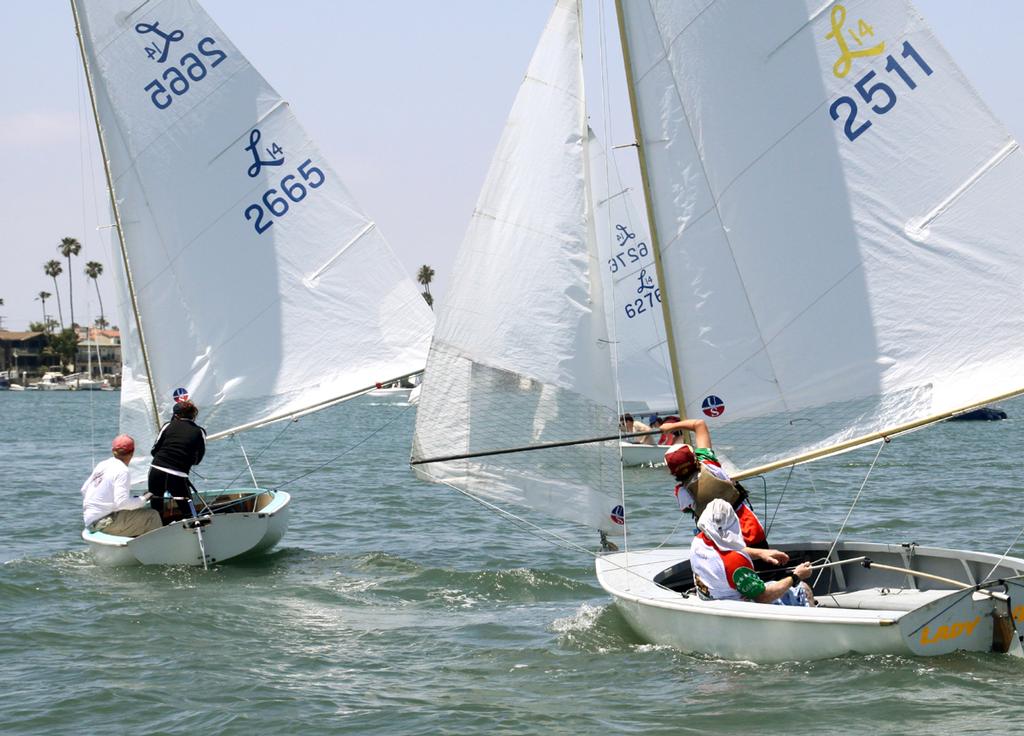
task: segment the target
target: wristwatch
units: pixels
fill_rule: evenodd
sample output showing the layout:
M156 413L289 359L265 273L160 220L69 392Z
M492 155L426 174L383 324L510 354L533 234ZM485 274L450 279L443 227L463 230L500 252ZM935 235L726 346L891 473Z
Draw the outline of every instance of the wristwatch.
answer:
M801 579L794 573L792 573L788 576L792 579L792 587L797 587L801 583Z

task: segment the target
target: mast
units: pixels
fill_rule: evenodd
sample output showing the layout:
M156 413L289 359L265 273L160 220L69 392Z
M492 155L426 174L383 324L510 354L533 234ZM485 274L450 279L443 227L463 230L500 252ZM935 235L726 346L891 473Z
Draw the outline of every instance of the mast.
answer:
M114 216L119 245L128 285L130 300L138 332L153 412L155 427L158 431L161 425L153 382L152 372L134 285L132 273L122 227L119 208L116 200L104 136L98 113L90 69L81 30L76 0L70 0L81 57L99 142L110 202Z
M661 303L674 389L680 418L686 419L685 399L680 368L675 347L674 333L668 301L664 286L667 282L660 252L660 239L658 234L645 151L640 123L628 41L625 26L622 0L615 0L616 12L628 91L635 139L640 169L645 206L658 283L662 286L662 294Z

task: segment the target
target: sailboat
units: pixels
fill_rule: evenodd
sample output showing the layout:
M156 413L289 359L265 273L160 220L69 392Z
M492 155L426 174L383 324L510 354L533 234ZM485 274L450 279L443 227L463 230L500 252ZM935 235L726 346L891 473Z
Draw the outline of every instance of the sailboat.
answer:
M700 3L617 2L617 13L677 404L685 416L706 416L719 455L734 478L744 479L890 439L970 408L1024 392L1018 367L1024 362L1023 215L1014 205L1024 183L1024 161L1016 143L983 104L908 2L757 4L720 0ZM962 649L1024 655L1024 559L896 542L808 541L776 546L815 561L814 591L821 606L811 608L701 599L694 587L688 547L613 551L610 537L626 540L628 506L619 471L612 360L616 340L601 304L609 297L598 274L582 65L580 2L558 1L514 103L437 318L417 417L412 462L417 472L511 516L516 508L597 528L606 542L595 563L597 578L631 626L646 640L716 657L764 662L824 658L852 652L939 655Z
M117 236L115 246L123 356L120 427L135 438L139 454L131 464L133 483L145 481L149 460L146 452L176 401L187 397L198 406L210 440L238 436L245 431L328 407L423 370L433 316L372 220L365 215L282 99L194 0L142 3L126 0L97 3L71 2L99 138ZM81 536L103 564L208 564L271 549L286 532L291 495L260 486L250 465L252 487L204 490L196 500L197 514L134 539L85 530Z

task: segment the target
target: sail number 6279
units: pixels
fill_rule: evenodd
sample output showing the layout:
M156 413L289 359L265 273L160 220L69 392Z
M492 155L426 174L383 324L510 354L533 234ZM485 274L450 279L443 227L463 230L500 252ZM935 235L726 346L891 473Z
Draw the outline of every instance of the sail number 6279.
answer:
M244 214L246 221L252 221L257 234L262 234L274 224L274 217L279 219L287 214L291 207L289 202L297 204L306 198L309 189L319 188L325 182L325 175L321 169L313 165L311 159L306 159L297 170L303 181L299 181L296 174L288 174L280 180L279 188L268 189L261 197L261 203L253 203L246 207Z

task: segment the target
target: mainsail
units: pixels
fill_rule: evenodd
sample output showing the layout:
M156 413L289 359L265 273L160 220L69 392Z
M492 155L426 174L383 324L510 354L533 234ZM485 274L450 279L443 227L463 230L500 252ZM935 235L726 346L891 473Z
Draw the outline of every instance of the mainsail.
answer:
M746 472L808 459L940 418L951 412L1024 390L1024 252L1019 241L1024 228L1024 160L1016 142L993 116L909 3L900 1L755 3L722 0L691 3L618 2L660 260L686 415L708 417L716 445Z
M614 327L617 361L616 375L623 411L640 415L654 413L670 414L675 411L676 403L663 320L660 291L657 280L653 249L647 234L646 221L635 201L636 192L624 185L615 161L591 132L589 143L591 161L590 176L595 216L595 231L606 306L606 318Z
M214 437L328 405L370 386L423 370L433 316L373 222L364 214L287 106L196 2L181 0L148 3L108 0L74 4L120 226L122 251L116 257L134 289L120 300L124 360L121 427L136 437L140 449L147 448L160 421L169 418L173 392L181 387L202 408L202 422Z
M614 389L588 187L587 125L584 103L578 0L561 0L555 7L516 98L454 268L451 284L439 311L419 405L412 461L617 434ZM616 443L605 442L416 465L422 475L492 501L518 504L610 532L621 530L620 463Z

